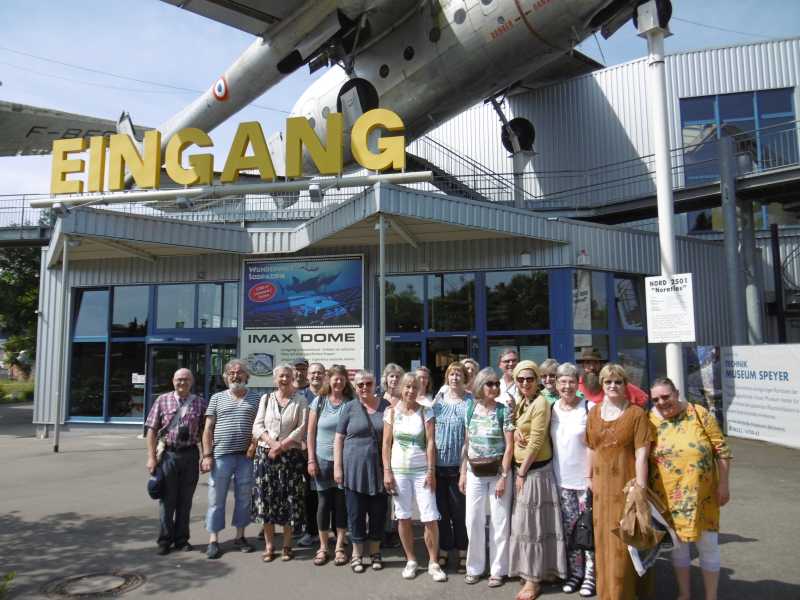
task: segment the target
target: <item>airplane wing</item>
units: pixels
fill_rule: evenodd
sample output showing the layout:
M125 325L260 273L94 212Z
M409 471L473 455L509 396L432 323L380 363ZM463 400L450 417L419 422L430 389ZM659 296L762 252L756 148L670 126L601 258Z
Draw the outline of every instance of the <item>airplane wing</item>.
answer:
M297 7L297 1L279 0L192 0L188 2L184 0L161 0L167 3L248 33L259 36L264 35L270 27L283 20Z
M604 65L577 50L563 55L529 74L526 78L519 82L510 90L508 96L548 86L552 84L586 74L605 68Z
M117 125L116 121L4 101L0 101L0 156L50 155L53 140L65 138L84 137L117 134ZM136 131L139 141L146 128L138 127Z

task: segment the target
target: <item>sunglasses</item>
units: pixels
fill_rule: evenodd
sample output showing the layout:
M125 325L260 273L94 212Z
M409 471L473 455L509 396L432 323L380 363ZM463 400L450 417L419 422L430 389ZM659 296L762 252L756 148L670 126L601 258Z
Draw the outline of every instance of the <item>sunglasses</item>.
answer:
M516 379L517 383L521 384L526 383L530 383L536 381L536 377L530 376L528 377L517 377Z
M498 388L500 387L500 382L498 381L490 381L483 384L489 387Z
M602 383L605 385L611 385L613 384L617 386L622 386L624 382L621 380L607 380Z
M370 387L375 383L372 381L367 381L365 382L360 382L355 384L357 388L361 389L362 388Z

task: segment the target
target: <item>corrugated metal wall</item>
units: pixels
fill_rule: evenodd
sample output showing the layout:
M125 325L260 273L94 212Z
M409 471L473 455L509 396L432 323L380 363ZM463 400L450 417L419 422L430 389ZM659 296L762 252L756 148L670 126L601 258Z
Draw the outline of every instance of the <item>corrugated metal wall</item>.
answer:
M531 92L510 97L506 110L509 117L524 116L536 126L535 156L529 169L535 176L526 183L527 190L534 195L551 195L560 191L628 177L638 178L632 183L621 184L606 193L625 196L652 192L655 184L640 176L655 169L646 161L634 159L652 154L648 117L648 92L646 84L647 59L643 58ZM799 38L667 55L666 60L670 147L682 147L679 98L787 87L795 87L795 107L800 106L800 39ZM429 136L475 159L496 172L510 173L512 167L507 151L501 146L499 120L492 107L481 103L432 131ZM592 192L570 193L577 200ZM674 185L683 185L679 172L674 179Z

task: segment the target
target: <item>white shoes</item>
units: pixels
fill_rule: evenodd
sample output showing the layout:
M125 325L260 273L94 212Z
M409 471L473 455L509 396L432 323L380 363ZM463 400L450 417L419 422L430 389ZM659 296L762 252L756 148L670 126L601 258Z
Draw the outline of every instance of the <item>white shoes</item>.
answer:
M410 580L415 578L417 574L418 563L414 561L408 561L401 574L404 579Z
M442 570L441 566L436 562L430 562L428 568L428 572L431 576L434 582L443 582L447 581L447 577L446 573Z

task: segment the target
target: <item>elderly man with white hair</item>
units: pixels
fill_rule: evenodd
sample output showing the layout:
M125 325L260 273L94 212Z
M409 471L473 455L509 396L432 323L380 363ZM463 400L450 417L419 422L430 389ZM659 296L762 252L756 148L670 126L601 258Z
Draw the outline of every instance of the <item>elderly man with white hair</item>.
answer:
M245 537L245 527L250 521L250 503L253 484L253 461L245 455L252 438L252 429L258 409L260 397L257 393L247 388L250 372L246 362L239 359L232 359L224 367L224 378L229 389L212 395L206 413L205 430L203 434L203 457L200 468L204 472L210 472L208 492L208 510L206 520L206 527L210 534L207 555L209 559L218 559L222 554L218 541L218 533L225 527L225 504L230 482L234 480L234 511L231 524L236 528L235 546L242 552L252 552L254 548Z
M165 446L159 461L163 476L163 492L159 501L160 513L160 530L157 542L159 555L167 555L173 545L175 549L185 551L192 550L189 540L189 523L193 495L199 478L198 465L200 456L198 448L207 401L200 396L191 393L194 377L190 370L182 368L175 372L172 380L174 391L160 395L153 404L146 421L147 459L146 467L149 473L154 474L159 464L157 457L157 446L159 438L163 439Z

